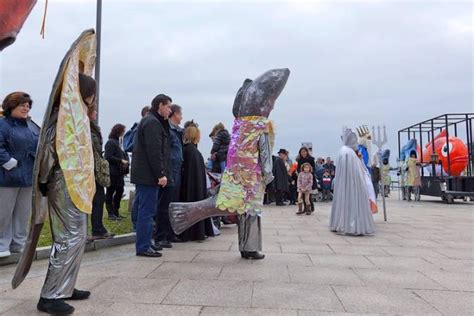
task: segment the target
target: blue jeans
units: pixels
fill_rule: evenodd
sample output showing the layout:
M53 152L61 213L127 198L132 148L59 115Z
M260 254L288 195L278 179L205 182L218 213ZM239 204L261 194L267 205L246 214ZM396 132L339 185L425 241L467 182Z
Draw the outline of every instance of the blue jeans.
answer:
M221 173L224 173L226 166L226 161L221 161L220 164Z
M131 216L131 220L133 225L133 228L136 232L137 224L138 206L138 200L136 197L136 191L135 194L134 200L132 206Z
M156 202L158 187L154 186L140 185L136 185L136 193L135 198L138 205L137 219L136 230L136 253L145 252L150 248L151 244L151 240L153 233L153 217L155 213L156 207Z

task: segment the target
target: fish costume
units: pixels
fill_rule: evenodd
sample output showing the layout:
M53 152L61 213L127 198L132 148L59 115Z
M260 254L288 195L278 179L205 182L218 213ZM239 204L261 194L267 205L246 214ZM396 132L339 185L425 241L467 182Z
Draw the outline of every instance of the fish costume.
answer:
M238 228L239 249L243 258L263 259L264 255L259 253L262 249L262 236L260 215L265 186L273 181L272 166L272 150L274 139L273 125L268 117L273 109L276 100L285 86L290 73L289 69L275 69L266 72L254 80L246 79L237 93L233 106L234 122L231 140L229 147L226 168L222 178L218 194L203 201L191 203L171 203L170 208L170 220L174 231L178 234L198 221L211 216L219 216L233 214L238 214Z
M29 236L12 281L13 288L17 288L25 278L31 266L38 240L48 212L54 242L51 248L50 260L45 282L41 292L41 299L52 300L59 300L72 297L76 293L75 285L85 247L87 234L87 214L91 213L93 197L95 193L94 162L89 119L87 115L87 106L83 100L79 86L79 73L91 76L95 65L96 47L96 38L94 30L87 30L74 42L62 61L55 80L43 121L33 174L33 208Z

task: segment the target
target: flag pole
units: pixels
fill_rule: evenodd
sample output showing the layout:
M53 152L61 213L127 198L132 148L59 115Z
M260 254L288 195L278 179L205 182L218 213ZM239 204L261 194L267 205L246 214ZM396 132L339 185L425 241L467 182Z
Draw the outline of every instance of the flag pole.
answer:
M102 0L97 0L96 13L96 31L97 45L96 58L95 73L96 87L97 85L96 94L97 116L97 124L99 120L99 103L100 81L100 73L101 47L101 43L102 9Z

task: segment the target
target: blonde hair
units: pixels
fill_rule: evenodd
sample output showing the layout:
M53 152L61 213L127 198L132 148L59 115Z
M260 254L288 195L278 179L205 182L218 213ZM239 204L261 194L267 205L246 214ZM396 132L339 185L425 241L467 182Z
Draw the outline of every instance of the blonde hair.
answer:
M184 130L183 141L184 144L198 144L200 140L200 131L198 127L194 125L190 125Z

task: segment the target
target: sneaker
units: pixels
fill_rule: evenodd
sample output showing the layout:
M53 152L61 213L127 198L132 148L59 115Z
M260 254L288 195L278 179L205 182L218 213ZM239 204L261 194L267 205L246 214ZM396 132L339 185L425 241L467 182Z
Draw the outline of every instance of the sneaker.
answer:
M74 288L72 296L69 298L65 298L68 300L84 300L89 298L91 294L91 292L90 291L86 291L75 289Z
M114 215L109 215L108 218L110 221L119 221L122 219Z
M0 258L5 257L9 257L11 254L12 253L8 250L4 251L0 251Z
M47 313L51 315L68 315L73 313L74 311L74 307L66 303L65 303L63 299L48 299L40 298L40 299L37 305L37 309L40 311Z

